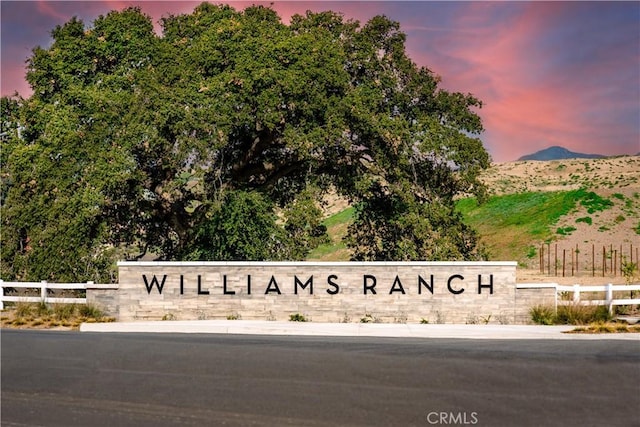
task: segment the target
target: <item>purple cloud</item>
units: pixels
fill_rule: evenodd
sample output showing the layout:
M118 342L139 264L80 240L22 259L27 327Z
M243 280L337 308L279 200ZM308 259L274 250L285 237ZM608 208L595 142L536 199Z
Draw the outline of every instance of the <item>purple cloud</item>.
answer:
M410 56L419 66L425 66L443 77L442 86L448 90L473 93L486 104L479 112L483 119L486 131L481 137L495 161L507 161L551 145L562 145L574 151L608 154L634 154L640 151L640 4L636 2L288 2L276 2L273 6L286 23L295 12L302 14L307 10L333 10L364 23L377 14L383 14L399 22L407 37L407 49ZM85 2L20 2L2 1L0 5L2 9L2 64L0 85L2 95L11 95L16 91L26 98L31 92L24 79L26 61L35 45L49 46L51 29L77 15L88 26L101 14L137 5L157 23L162 16L191 12L200 2L97 1ZM269 2L228 2L238 10L255 3L269 5Z

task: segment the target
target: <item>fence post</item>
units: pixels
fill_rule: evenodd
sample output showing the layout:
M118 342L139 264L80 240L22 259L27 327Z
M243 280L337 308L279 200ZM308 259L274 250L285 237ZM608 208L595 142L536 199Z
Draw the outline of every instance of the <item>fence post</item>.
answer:
M574 304L578 304L580 301L580 285L578 284L574 284L573 287L573 302Z
M87 289L90 288L92 288L94 284L94 281L88 281L85 286L85 298L87 306L89 303L89 293Z
M45 280L41 281L41 300L43 304L46 303L47 291L47 282L48 281Z
M4 301L3 299L4 295L4 291L3 280L0 280L0 310L4 310Z
M605 297L610 315L613 315L613 296L612 285L613 284L609 283L606 286L606 295Z

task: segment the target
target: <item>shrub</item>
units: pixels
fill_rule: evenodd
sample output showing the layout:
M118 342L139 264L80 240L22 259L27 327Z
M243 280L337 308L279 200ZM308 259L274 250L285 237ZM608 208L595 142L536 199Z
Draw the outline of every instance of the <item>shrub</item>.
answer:
M367 313L365 316L360 319L360 323L370 323L374 322L375 319L374 318L372 315Z
M607 306L590 306L579 304L559 305L555 321L556 324L562 324L581 325L596 322L605 322L611 319Z
M43 301L40 302L35 305L35 311L37 316L47 316L51 314L51 310L49 306Z
M602 211L608 209L613 206L613 202L610 200L602 197L593 192L585 192L581 201L581 205L587 208L588 213L592 214L597 211Z
M103 317L104 313L100 309L95 306L90 304L85 304L87 305L82 305L78 307L78 314L82 317L94 319L99 319Z
M289 320L295 322L307 322L308 320L304 315L297 313L290 315Z
M582 325L597 322L606 322L612 319L607 307L603 306L593 306L578 304L570 304L568 305L559 305L555 313L553 307L540 305L532 307L530 311L531 318L534 323L542 325L564 324L575 325Z
M537 249L535 246L531 246L527 249L527 253L526 257L530 259L535 257L537 253Z
M530 309L530 313L532 321L537 324L544 325L550 325L554 324L555 320L555 316L554 309L548 306L536 305Z
M31 303L22 302L18 302L15 306L15 316L18 318L28 317L31 316L33 307Z
M53 306L53 313L56 319L63 321L73 318L76 312L76 304L57 304ZM64 326L68 326L63 322L62 325Z
M587 217L583 217L576 219L576 223L584 222L585 223L589 225L592 225L592 218L588 216Z
M569 226L565 227L559 227L556 232L557 234L564 235L570 235L574 230L575 232L576 228L572 226Z

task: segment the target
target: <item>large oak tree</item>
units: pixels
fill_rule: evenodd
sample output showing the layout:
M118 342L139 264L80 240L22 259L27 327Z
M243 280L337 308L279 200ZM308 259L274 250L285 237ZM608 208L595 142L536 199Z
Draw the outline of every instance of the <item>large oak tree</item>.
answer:
M39 280L110 280L116 257L135 259L151 252L161 259L301 259L326 236L317 202L330 187L351 201L357 211L347 239L355 260L464 260L480 258L474 231L464 225L454 207L455 198L463 194L485 195L477 176L490 160L478 137L483 125L474 110L482 103L470 94L452 93L439 87L440 77L412 62L405 51L405 37L397 23L379 15L363 25L331 11L294 16L286 26L272 9L258 6L241 10L203 3L190 14L162 18L162 36L155 35L150 18L134 8L101 16L89 28L75 18L52 31L53 43L49 48L36 47L28 63L27 78L34 91L29 99L2 98L2 275L4 279Z

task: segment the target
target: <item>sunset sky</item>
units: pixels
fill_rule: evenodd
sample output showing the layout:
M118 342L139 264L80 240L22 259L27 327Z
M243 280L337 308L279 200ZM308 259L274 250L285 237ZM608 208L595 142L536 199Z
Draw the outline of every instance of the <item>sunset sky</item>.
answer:
M442 86L448 90L474 94L485 103L480 112L486 130L480 137L495 162L509 161L552 145L561 145L573 151L610 155L640 153L640 2L510 2L460 1L438 2L421 1L325 2L275 1L272 6L286 23L294 13L327 10L339 11L347 18L365 22L375 15L384 15L399 22L407 37L408 54L417 65L427 67L442 77ZM89 27L98 16L130 6L137 6L152 18L159 33L161 29L157 22L163 16L190 13L201 2L175 1L89 1L63 2L1 0L1 65L0 88L3 96L12 96L16 91L23 97L31 96L31 90L24 79L26 60L35 46L47 47L51 44L50 30L77 15ZM252 4L269 5L269 2L226 2L238 10Z

